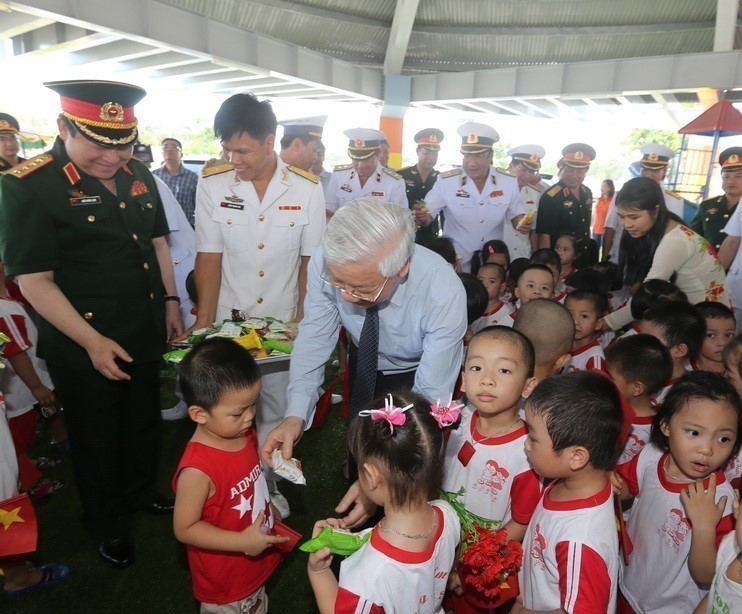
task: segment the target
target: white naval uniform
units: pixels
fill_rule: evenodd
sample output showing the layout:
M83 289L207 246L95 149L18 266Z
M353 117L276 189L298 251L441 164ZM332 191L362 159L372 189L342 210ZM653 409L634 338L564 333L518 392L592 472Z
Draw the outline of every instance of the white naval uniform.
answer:
M431 216L435 217L439 212L444 211L445 219L443 236L448 237L453 241L457 254L461 256L461 271L469 271L473 252L481 249L485 242L494 239L503 239L503 226L517 216L525 213L521 205L517 181L514 177L500 169L491 168L483 188L480 193L473 180L460 168L442 173L425 199Z
M193 305L186 289L186 278L194 268L196 252L196 239L195 232L173 193L164 181L157 176L153 174L165 213L170 231L168 239L173 266L176 288L180 301L181 314L185 328L192 326L195 322L196 316L192 313Z
M530 236L522 234L513 228L511 224L505 224L503 231L504 241L508 248L511 261L517 258L530 258L532 250L531 245ZM532 211L537 211L540 198L542 194L549 186L545 181L541 180L537 185L527 185L522 187L519 192L521 200L521 204L526 214ZM536 222L536 215L534 215L531 222L534 227Z
M392 170L383 167L377 163L376 169L361 187L358 175L351 164L336 166L332 172L329 184L325 192L325 205L327 210L333 213L343 206L360 198L377 198L383 202L394 203L407 208L406 186L403 178Z
M238 309L250 316L272 316L284 321L292 321L296 315L298 296L298 276L302 256L310 257L320 242L326 219L323 193L318 178L286 164L276 155L277 167L261 202L251 181L241 181L230 166L223 172L203 177L199 181L196 198L196 226L197 248L199 252L222 253L222 274L216 317L217 321L231 317L231 309ZM258 439L261 446L267 435L283 418L286 406L286 393L288 386L288 363L274 363L261 366L263 384L257 416Z
M605 227L614 229L615 233L610 255L610 261L618 264L620 240L623 232L623 228L620 224L616 210L616 199L618 191L613 197L606 216ZM684 206L684 201L680 198L676 196L665 187L664 184L660 183L667 209L683 220Z

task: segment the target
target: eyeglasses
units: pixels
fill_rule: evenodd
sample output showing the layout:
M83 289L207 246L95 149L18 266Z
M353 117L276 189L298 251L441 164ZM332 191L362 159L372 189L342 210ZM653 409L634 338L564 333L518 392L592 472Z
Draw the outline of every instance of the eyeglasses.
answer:
M385 277L383 282L373 296L358 293L353 289L343 284L338 283L328 279L328 274L326 269L323 269L320 274L320 279L326 284L339 290L340 292L358 300L369 302L376 302L383 291L386 284L390 278L389 277Z

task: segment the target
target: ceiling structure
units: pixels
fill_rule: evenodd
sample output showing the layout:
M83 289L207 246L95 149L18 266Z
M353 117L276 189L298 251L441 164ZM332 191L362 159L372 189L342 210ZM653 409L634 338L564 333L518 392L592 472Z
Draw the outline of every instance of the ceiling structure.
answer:
M0 2L0 39L4 39L0 62L62 65L66 77L100 74L123 80L154 79L165 86L230 94L246 90L265 97L374 102L388 101L393 90L414 107L545 117L576 115L585 107L613 109L636 104L660 105L670 116L683 105L699 105L699 98L720 96L742 101L742 28L739 21L740 0L677 0L657 2L642 0L130 0L31 0Z

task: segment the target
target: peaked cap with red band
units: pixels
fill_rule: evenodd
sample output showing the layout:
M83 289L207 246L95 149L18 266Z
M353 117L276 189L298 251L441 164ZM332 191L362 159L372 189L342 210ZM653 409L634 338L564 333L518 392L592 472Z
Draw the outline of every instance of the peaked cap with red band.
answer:
M44 82L45 86L59 94L61 98L62 113L85 137L99 145L114 147L133 144L138 135L137 120L134 114L134 107L146 94L145 90L137 86L118 82L91 80Z
M576 169L588 169L591 161L595 159L596 155L595 149L589 145L582 143L573 143L566 146L562 151L562 157L558 164L559 167L564 166Z

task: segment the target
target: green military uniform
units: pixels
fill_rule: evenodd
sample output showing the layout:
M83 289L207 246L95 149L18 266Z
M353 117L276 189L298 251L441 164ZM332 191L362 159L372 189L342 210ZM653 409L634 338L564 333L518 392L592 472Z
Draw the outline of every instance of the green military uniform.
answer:
M718 251L726 236L723 230L729 220L736 209L737 205L736 202L730 209L725 194L702 201L693 219L689 225L691 229L706 238L714 247Z
M38 354L46 360L57 392L65 408L65 418L71 443L73 466L83 510L83 521L94 538L100 542L129 534L131 510L148 505L153 499L160 438L159 360L165 348L165 314L162 277L152 239L166 235L169 231L154 179L144 165L132 159L115 173L116 196L95 178L85 174L71 162L59 137L50 151L13 168L0 178L0 252L9 276L52 271L56 283L77 312L99 333L119 343L134 360L131 364L116 361L132 378L128 381L109 381L94 368L86 351L44 319L40 322Z
M550 235L552 248L556 242L557 237L563 234L573 234L577 237L586 239L590 237L590 228L593 198L591 190L584 185L580 185L579 195L574 195L562 182L557 182L542 194L538 207L536 227L536 233Z
M13 167L14 166L4 159L5 158L0 157L0 172L3 172ZM25 162L26 161L23 157L22 159L19 155L19 163Z
M428 174L427 180L423 181L416 165L399 169L398 174L404 179L406 187L406 193L409 207L412 208L414 204L424 200L427 193L431 190L437 179L440 172L434 169ZM426 246L435 238L439 236L440 229L439 224L439 216L436 216L428 227L418 227L416 235L416 243Z

